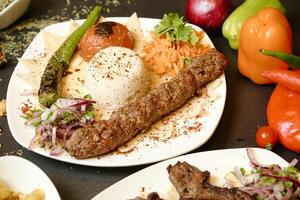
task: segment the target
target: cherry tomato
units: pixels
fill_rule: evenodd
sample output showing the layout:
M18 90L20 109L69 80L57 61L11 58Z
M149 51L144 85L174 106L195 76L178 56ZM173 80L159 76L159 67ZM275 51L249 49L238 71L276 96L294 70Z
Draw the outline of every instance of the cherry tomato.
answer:
M268 126L263 126L259 128L258 129L256 133L256 142L260 148L266 148L270 146L270 145L274 146L277 142L277 133Z

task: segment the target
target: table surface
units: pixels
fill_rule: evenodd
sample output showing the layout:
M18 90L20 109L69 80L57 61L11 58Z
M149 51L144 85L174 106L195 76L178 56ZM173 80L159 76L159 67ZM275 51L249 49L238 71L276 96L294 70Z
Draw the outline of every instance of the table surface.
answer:
M230 66L226 72L227 84L228 90L226 103L224 112L220 122L214 134L207 143L192 152L198 152L210 150L246 147L256 146L255 139L255 134L257 127L266 124L266 108L269 98L274 86L259 86L254 84L240 74L237 69L237 52L231 49L221 33L209 33L210 37L218 50L222 52L229 58ZM50 159L36 154L23 148L24 151L23 157L33 162L43 169L54 183L58 190L62 199L75 200L89 199L106 188L127 176L135 172L148 166L148 165L132 167L118 168L99 168L80 166L66 163ZM161 18L165 12L177 12L184 16L185 1L181 0L129 0L120 0L121 4L117 6L111 6L110 11L103 14L106 16L130 16L133 12L137 12L140 17ZM66 6L68 1L58 0L43 0L42 3L38 0L32 0L28 10L21 20L40 16L50 9L56 14ZM290 0L282 0L287 12L287 16L292 26L294 38L294 44L300 44L300 14L299 9L300 5L300 1ZM22 148L13 138L8 127L6 117L0 118L0 126L3 130L0 139L0 143L3 145L0 149L0 155ZM14 69L14 65L10 64L0 69L0 99L6 98L7 86L11 75ZM274 148L274 152L281 156L289 162L300 155L289 151L279 145ZM71 5L77 5L84 3L88 5L93 5L97 2L102 1L89 1L71 0ZM300 55L300 45L294 45L294 53ZM233 9L243 1L232 1Z

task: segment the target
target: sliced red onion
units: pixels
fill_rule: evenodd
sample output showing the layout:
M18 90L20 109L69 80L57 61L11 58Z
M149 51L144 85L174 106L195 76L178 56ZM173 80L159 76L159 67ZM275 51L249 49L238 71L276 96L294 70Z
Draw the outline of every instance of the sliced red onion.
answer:
M288 189L283 199L284 200L288 200L292 197L293 193L293 190L292 189Z
M28 150L32 150L33 149L35 145L35 141L37 137L37 133L32 139L29 144L28 149Z
M77 100L79 101L74 104L67 106L70 107L75 107L83 105L88 105L93 103L97 103L96 102L92 100L78 99Z
M82 113L86 112L86 105L81 105L81 111Z
M63 154L64 153L64 149L60 146L58 144L54 150L50 152L50 156L59 156Z
M34 114L34 117L38 118L36 117L40 117L41 113L42 112L34 112L33 116Z
M51 117L49 119L50 122L54 122L56 120L58 113L58 112L56 109L54 112L53 110Z
M37 131L40 133L42 133L44 131L45 127L44 125L41 125L38 129Z
M285 176L281 176L275 175L271 173L272 174L267 173L263 173L262 175L267 176L278 179L279 180L284 181L288 181L293 183L295 187L300 187L300 183L299 180L294 179L293 177Z
M33 112L34 118L29 121L25 121L26 125L33 125L34 123L41 122L42 125L36 126L38 132L41 136L41 141L49 141L56 149L50 152L51 155L60 155L62 151L61 146L57 144L57 139L63 139L65 140L72 135L74 128L78 126L82 126L88 123L90 123L95 119L87 120L82 116L87 110L87 106L96 102L91 100L79 99L65 99L61 98L54 104L50 108L46 108L42 111ZM71 113L75 118L71 125L67 124L67 121L64 120L64 115L66 112ZM28 147L32 148L33 144ZM36 139L34 138L31 140L33 141Z
M272 194L266 199L269 200L276 200L275 196L276 195Z
M22 93L19 95L24 96L30 96L37 95L38 91L36 89L32 89L30 90L24 89Z
M52 140L52 143L55 147L56 143L56 133L57 129L58 128L54 127L52 129L52 138L51 136Z
M281 200L283 198L281 192L284 191L284 187L282 183L283 182L280 182L278 183L273 186L273 191L274 195L277 200Z
M41 115L41 119L42 121L46 121L47 120L49 115L51 112L51 110L47 108L45 108L45 109Z
M297 165L298 161L297 159L293 159L290 163L289 166L294 167Z
M256 173L247 175L245 176L241 173L240 168L236 167L235 167L233 171L233 173L242 184L243 185L245 186L246 185L256 182L259 178L259 174Z
M278 173L283 169L278 165L272 165L272 170L277 173Z
M299 197L300 195L300 187L297 187L297 189L295 191L292 195L292 197Z
M258 162L255 156L254 150L248 147L247 149L246 147L247 153L247 154L252 165L256 166L254 167L268 168L269 166L261 164L262 163Z
M48 135L47 134L45 130L41 135L43 140L47 140Z
M55 105L60 108L68 107L69 106L73 104L75 104L79 101L76 99L69 99L65 98L61 98L59 99L58 99L54 105Z

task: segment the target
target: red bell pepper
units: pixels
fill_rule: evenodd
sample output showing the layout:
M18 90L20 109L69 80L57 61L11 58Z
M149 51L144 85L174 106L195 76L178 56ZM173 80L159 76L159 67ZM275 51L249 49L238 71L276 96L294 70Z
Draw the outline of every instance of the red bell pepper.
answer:
M268 122L270 127L278 133L278 138L280 143L290 150L300 153L300 89L300 76L299 72L290 71L286 70L271 70L263 73L264 77L268 78L275 82L279 83L273 92L269 101L267 112L267 116Z

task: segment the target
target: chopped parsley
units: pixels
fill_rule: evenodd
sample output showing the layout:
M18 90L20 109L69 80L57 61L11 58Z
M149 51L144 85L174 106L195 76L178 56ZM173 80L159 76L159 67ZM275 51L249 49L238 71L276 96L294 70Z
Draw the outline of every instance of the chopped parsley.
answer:
M92 110L85 112L86 113L82 116L87 120L90 120L95 118L95 114L96 115L94 110Z

